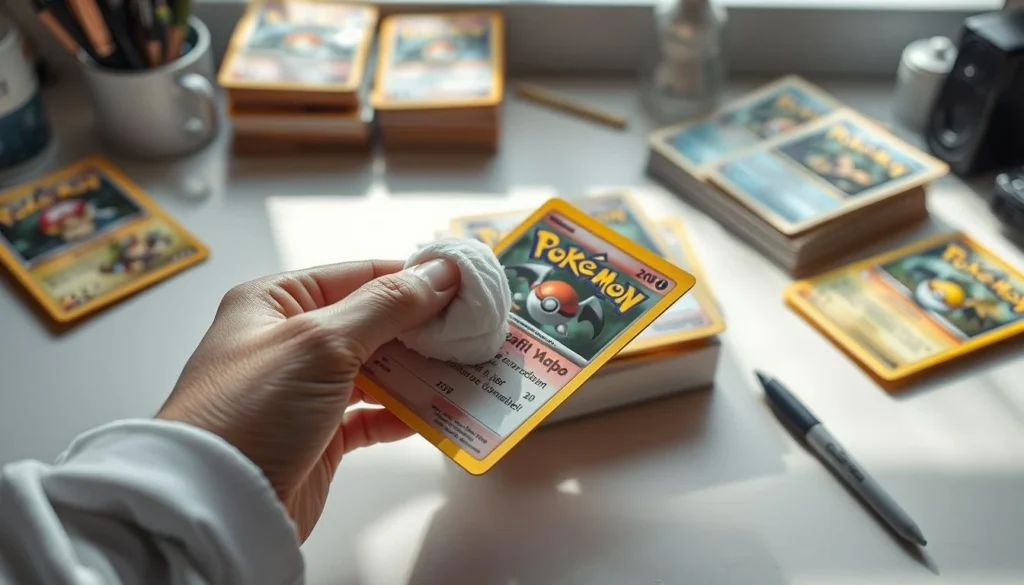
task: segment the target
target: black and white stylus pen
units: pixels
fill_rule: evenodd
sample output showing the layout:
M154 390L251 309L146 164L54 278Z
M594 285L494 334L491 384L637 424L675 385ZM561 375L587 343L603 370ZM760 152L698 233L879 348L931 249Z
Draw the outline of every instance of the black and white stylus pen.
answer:
M755 372L764 390L769 403L780 418L803 436L817 455L901 537L924 547L926 541L917 525L888 494L845 450L810 411L778 381L761 372Z

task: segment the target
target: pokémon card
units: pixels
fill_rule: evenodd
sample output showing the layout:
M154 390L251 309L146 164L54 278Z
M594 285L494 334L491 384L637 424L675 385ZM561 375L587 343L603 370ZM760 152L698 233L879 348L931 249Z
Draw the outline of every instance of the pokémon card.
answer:
M495 253L507 273L513 305L506 340L491 361L470 365L427 359L394 340L371 356L356 384L471 474L484 474L610 359L696 283L693 276L619 234L561 199L553 199L538 209L495 247Z
M42 178L0 195L0 261L29 292L54 320L60 323L72 322L200 262L208 256L209 249L173 219L124 174L103 157L91 157Z
M499 12L485 11L481 12L454 12L431 14L400 14L388 16L382 23L380 35L380 56L376 79L371 99L375 109L390 109L469 107L489 107L500 103L504 92L503 78L504 64L503 16Z
M962 233L955 233L937 237L791 285L785 293L785 301L857 359L882 381L896 381L1012 336L1024 330L1024 276Z
M754 146L766 140L786 135L840 108L841 104L829 94L798 76L791 75L779 79L724 107L701 120L660 129L651 136L650 143L653 148L695 176L703 179L708 167L732 154Z

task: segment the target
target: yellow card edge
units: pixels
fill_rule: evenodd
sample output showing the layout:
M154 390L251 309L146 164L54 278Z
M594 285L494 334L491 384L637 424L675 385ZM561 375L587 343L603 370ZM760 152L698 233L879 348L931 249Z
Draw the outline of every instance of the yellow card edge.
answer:
M117 302L163 279L205 260L209 255L209 248L147 196L142 189L105 158L101 156L92 156L62 168L39 179L25 184L0 195L0 203L25 196L41 185L51 183L90 167L99 168L122 189L129 194L143 207L152 218L159 218L178 230L179 234L192 240L197 249L196 254L176 263L170 264L148 274L129 285L106 294L70 311L65 311L36 283L31 274L5 246L0 245L0 262L6 265L7 269L47 312L53 320L59 323L69 323ZM119 231L137 224L140 218L122 227ZM107 237L116 232L112 232L100 237Z
M356 383L359 388L369 393L408 425L437 447L463 469L474 475L481 475L492 467L555 409L568 398L605 363L614 356L639 333L695 284L694 276L665 259L625 238L607 226L579 210L563 199L553 198L546 202L499 242L494 251L497 256L542 218L552 212L560 213L624 252L676 282L676 286L634 323L620 334L616 340L589 363L564 387L482 459L477 459L424 421L364 374L360 373Z
M371 105L377 110L413 110L443 108L478 107L492 107L497 105L503 100L505 59L504 42L504 18L500 12L471 10L465 11L426 13L406 13L390 15L383 19L378 37L378 57L374 83L370 96ZM491 49L494 63L491 94L482 98L470 98L458 100L442 100L432 101L422 100L400 101L390 101L382 95L385 76L391 54L395 24L396 20L405 17L440 16L458 16L460 15L487 15L491 21L492 30Z
M620 351L617 357L630 357L657 349L667 348L720 333L724 330L724 323L715 308L714 314L721 323L713 323L706 327L685 332L671 333L661 335L640 341L635 340ZM648 237L663 251L665 259L671 262L671 248L656 228L660 224L652 220L638 203L635 195L628 189L612 190L594 195L581 197L581 199L618 199L635 217L637 221L647 232ZM700 265L693 262L692 250L687 249L689 242L687 238L680 238L684 251L694 268L693 276L696 282L693 293L697 295L703 308L706 300L701 291L702 273L698 274Z
M798 75L789 74L763 85L740 97L725 104L711 113L693 121L689 121L657 129L649 136L649 146L700 180L706 180L708 172L713 165L721 163L724 159L698 166L682 156L667 143L667 137L681 132L686 129L708 121L726 112L758 100L785 85L794 85L835 106L836 111L846 108L845 104L828 92ZM804 124L801 128L782 135L788 137L817 122L815 120ZM768 141L761 138L757 145L763 145ZM832 115L834 111L819 118L820 119Z
M677 218L671 217L658 222L659 226L663 225L675 233L681 244L682 250L697 281L692 293L698 297L698 302L708 313L713 323L705 328L693 331L702 333L694 336L694 339L716 335L726 331L726 323L717 303L712 288L709 284L702 264L694 249L683 222Z
M849 108L842 108L797 130L736 152L709 166L706 170L706 179L769 223L777 230L789 236L795 236L815 228L843 215L904 193L912 187L925 186L948 173L948 165L905 142L877 123ZM844 119L866 127L870 130L883 136L899 150L925 165L924 171L920 174L895 181L869 195L858 195L847 199L840 198L840 206L833 210L800 222L789 222L762 203L753 198L718 171L718 167L731 161L754 153L772 149L783 143L792 141L821 130ZM822 185L841 195L839 189L823 181ZM820 178L810 175L816 182Z
M370 46L375 39L375 33L380 11L374 6L357 2L344 2L345 5L361 9L367 13L366 33L363 41L353 58L353 68L348 83L330 84L314 84L271 82L253 82L227 79L227 75L234 63L235 59L252 27L257 11L265 5L265 1L251 3L232 35L217 78L218 83L226 89L249 89L275 91L289 91L350 93L358 91L364 75ZM339 4L330 0L278 0L283 2L308 3Z
M887 382L895 382L933 367L1012 337L1024 331L1024 320L1000 331L973 338L958 346L913 363L896 368L887 367L836 326L818 309L800 297L799 292L813 287L816 281L832 277L840 273L854 271L891 261L950 240L961 239L970 243L976 251L980 252L996 265L1023 279L1022 272L1004 261L987 247L981 244L963 232L958 231L932 237L907 246L841 267L811 278L798 281L788 286L783 293L784 302L795 310L813 326L820 330L843 350L849 352L875 375Z

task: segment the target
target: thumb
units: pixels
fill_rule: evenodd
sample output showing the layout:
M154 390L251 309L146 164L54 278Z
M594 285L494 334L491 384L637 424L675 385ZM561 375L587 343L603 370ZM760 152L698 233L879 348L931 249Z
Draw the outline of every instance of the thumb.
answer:
M443 311L459 292L460 272L455 263L446 259L434 259L424 263L368 281L341 301L321 310L331 329L344 335L362 364L381 346L394 339L400 334L423 324Z

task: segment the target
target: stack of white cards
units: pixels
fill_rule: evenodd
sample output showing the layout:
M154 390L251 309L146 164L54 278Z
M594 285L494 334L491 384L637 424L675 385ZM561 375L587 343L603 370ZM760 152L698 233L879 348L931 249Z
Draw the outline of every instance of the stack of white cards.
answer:
M798 78L788 76L730 104L705 119L659 130L651 136L648 172L796 277L819 271L864 246L927 217L924 185L946 173L946 165L895 138L882 127L846 108L823 91Z

